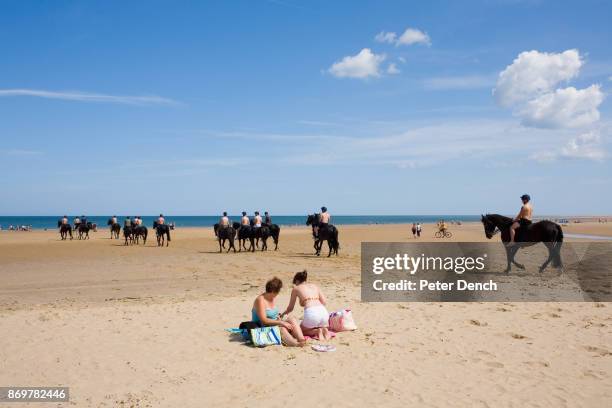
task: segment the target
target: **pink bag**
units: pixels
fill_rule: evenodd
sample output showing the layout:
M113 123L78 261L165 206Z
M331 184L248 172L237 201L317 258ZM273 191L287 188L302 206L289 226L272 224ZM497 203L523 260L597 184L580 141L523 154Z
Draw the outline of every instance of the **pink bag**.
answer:
M353 318L352 311L349 309L343 309L338 311L331 313L329 319L329 327L331 330L336 332L357 330L357 327Z

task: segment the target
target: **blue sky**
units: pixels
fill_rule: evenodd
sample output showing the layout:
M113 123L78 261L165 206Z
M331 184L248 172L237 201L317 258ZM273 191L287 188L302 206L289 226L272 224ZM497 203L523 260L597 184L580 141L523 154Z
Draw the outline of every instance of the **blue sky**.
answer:
M152 2L0 1L0 215L77 213L210 214L268 209L274 214L303 214L326 204L334 214L476 214L484 212L515 213L521 193L531 193L538 214L604 214L612 208L610 101L608 95L612 86L611 5L604 1L567 2L503 0L406 2L402 1L241 1Z

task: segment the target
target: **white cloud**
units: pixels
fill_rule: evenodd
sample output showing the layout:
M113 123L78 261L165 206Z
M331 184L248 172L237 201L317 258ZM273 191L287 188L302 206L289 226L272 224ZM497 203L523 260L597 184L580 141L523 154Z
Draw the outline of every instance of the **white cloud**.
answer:
M419 44L430 45L431 43L430 36L429 38L428 34L417 29L411 28L407 28L403 34L397 39L396 45L406 45Z
M357 78L364 79L370 77L376 77L380 76L380 64L386 59L385 55L377 55L367 48L363 48L357 55L344 57L343 59L335 63L329 68L329 72L333 75L339 78Z
M601 161L607 156L606 151L602 148L601 137L599 131L591 131L570 139L566 144L559 149L550 150L534 154L530 158L543 162L550 162L559 159L583 159L597 161Z
M39 97L43 98L89 102L102 102L135 105L176 105L179 103L171 99L155 96L124 96L100 94L75 91L53 91L30 89L0 89L0 97L21 96Z
M569 80L577 76L583 62L577 50L571 49L560 53L544 53L536 51L521 52L514 61L499 74L497 84L493 92L497 100L502 106L509 107L533 98L554 89L560 82Z
M404 45L411 45L416 44L431 45L431 40L428 34L418 29L408 27L399 37L395 32L387 32L383 31L379 33L375 36L375 40L382 43L386 43L393 44L397 46Z
M489 88L495 83L495 79L490 76L484 75L469 75L465 76L437 77L425 79L424 84L427 89L441 90L475 89L482 88Z
M375 40L382 43L389 43L394 44L397 38L397 34L393 32L384 32L384 31L379 33L375 36Z
M387 68L387 73L392 75L395 74L399 74L401 71L398 69L396 64L391 62Z
M584 89L577 89L573 87L558 89L553 92L543 94L527 102L518 112L523 124L527 126L550 128L568 128L584 127L593 124L599 120L600 116L598 109L603 100L604 96L599 85L593 85Z

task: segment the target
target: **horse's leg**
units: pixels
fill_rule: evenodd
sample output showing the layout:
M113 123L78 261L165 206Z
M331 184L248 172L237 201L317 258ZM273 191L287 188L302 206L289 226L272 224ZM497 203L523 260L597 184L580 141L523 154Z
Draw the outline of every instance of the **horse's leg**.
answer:
M222 244L222 240L219 236L218 240L219 244L219 253L222 253L223 248Z
M505 246L507 258L507 267L505 271L504 271L506 274L510 272L511 270L512 254L511 256L510 248L509 246Z
M526 269L525 268L523 264L519 263L515 260L515 256L518 251L520 248L520 246L515 245L511 247L512 257L512 263L517 267L522 270Z
M328 244L329 250L328 257L330 257L332 253L333 247L333 243L331 239L328 239Z
M540 266L539 271L541 274L544 270L552 260L554 255L554 249L555 243L553 242L544 242L545 246L547 247L549 256L548 257L544 263Z

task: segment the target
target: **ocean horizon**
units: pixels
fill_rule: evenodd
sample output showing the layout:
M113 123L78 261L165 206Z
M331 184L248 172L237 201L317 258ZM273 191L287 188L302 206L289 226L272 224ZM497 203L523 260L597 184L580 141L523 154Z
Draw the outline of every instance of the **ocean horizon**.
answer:
M381 224L432 223L442 219L449 221L471 222L480 220L480 215L332 215L332 223L336 225ZM5 230L10 226L30 226L34 229L49 229L56 228L58 221L63 215L54 216L0 216L0 227ZM210 227L219 221L220 216L216 215L192 216L179 216L165 215L166 222L175 222L176 227ZM279 215L272 218L273 223L283 226L305 225L307 215ZM107 221L112 215L87 216L88 221L97 223L98 227L106 227ZM151 226L158 217L153 215L142 215L145 226ZM231 221L239 221L242 215L229 215ZM118 215L119 222L122 224L126 216ZM76 215L68 215L71 224Z

